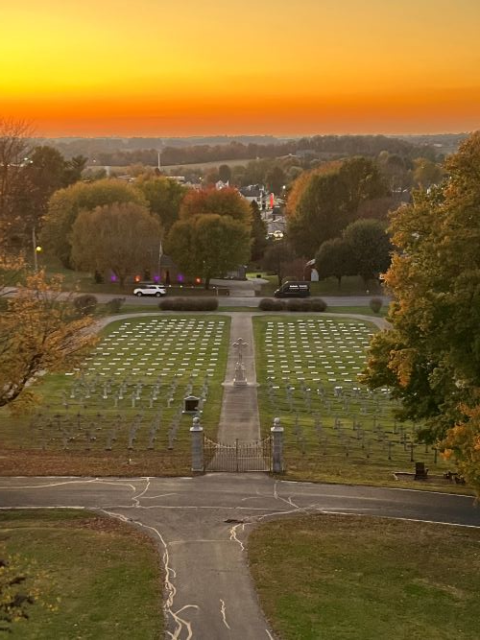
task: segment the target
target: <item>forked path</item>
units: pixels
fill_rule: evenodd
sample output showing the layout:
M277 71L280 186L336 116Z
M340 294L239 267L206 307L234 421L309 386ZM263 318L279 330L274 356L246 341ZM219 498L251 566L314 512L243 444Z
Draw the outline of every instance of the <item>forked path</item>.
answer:
M283 516L337 513L381 516L457 524L480 528L480 510L473 505L473 498L418 491L284 482L275 480L264 474L212 474L190 478L0 478L0 505L4 508L74 507L96 509L142 528L154 537L158 545L164 568L166 635L167 640L272 640L274 636L261 611L246 559L247 533L258 523ZM132 610L132 616L139 615L138 611Z

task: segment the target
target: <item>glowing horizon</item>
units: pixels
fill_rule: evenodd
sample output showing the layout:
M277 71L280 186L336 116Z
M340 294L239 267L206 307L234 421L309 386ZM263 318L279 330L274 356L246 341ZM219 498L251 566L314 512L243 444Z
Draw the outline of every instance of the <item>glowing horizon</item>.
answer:
M465 0L404 0L400 3L381 0L297 0L296 5L281 7L275 0L265 0L258 6L251 0L231 0L228 4L213 0L197 3L187 0L176 6L166 6L158 0L139 0L134 4L115 0L73 2L68 0L24 0L21 5L3 9L0 25L0 116L22 118L32 121L37 136L159 136L272 134L279 136L324 133L429 133L471 131L480 127L480 42L476 34L480 23L480 4Z

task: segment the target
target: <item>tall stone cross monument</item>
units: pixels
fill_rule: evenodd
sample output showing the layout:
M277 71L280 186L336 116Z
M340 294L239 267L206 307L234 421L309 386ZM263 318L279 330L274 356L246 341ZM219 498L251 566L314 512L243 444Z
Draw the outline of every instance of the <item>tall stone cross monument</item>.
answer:
M233 343L233 347L237 350L237 361L235 365L235 369L234 378L233 382L234 386L247 386L248 384L245 373L245 368L243 362L243 354L244 348L248 346L243 340L242 338L238 338L236 342Z

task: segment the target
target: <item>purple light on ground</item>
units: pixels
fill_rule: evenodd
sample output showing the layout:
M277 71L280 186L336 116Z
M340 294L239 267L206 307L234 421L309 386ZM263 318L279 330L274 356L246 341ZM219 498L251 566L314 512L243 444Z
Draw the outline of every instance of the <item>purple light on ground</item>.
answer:
M160 281L160 277L159 275L155 275L153 276L153 280L155 283L159 283Z
M177 279L178 282L183 283L184 281L184 276L182 274L178 274Z
M113 273L110 277L110 281L112 282L116 282L117 280L117 276L114 274Z

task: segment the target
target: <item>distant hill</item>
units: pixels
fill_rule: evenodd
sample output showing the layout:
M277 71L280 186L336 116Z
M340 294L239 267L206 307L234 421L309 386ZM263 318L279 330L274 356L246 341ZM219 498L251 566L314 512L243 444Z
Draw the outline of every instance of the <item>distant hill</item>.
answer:
M39 144L47 144L56 148L68 159L80 154L88 157L88 163L106 166L126 166L134 164L156 166L160 151L162 166L216 162L224 162L255 158L275 158L289 156L316 159L332 159L358 155L376 157L382 150L405 157L415 158L424 155L433 159L439 147L429 141L429 136L396 137L380 135L350 136L327 135L287 139L270 136L226 136L171 138L40 138L33 140ZM449 153L441 147L441 153Z
M461 142L466 139L469 135L468 133L457 133L453 134L427 134L415 135L395 136L417 146L427 145L427 146L435 148L437 154L448 155L456 152Z

